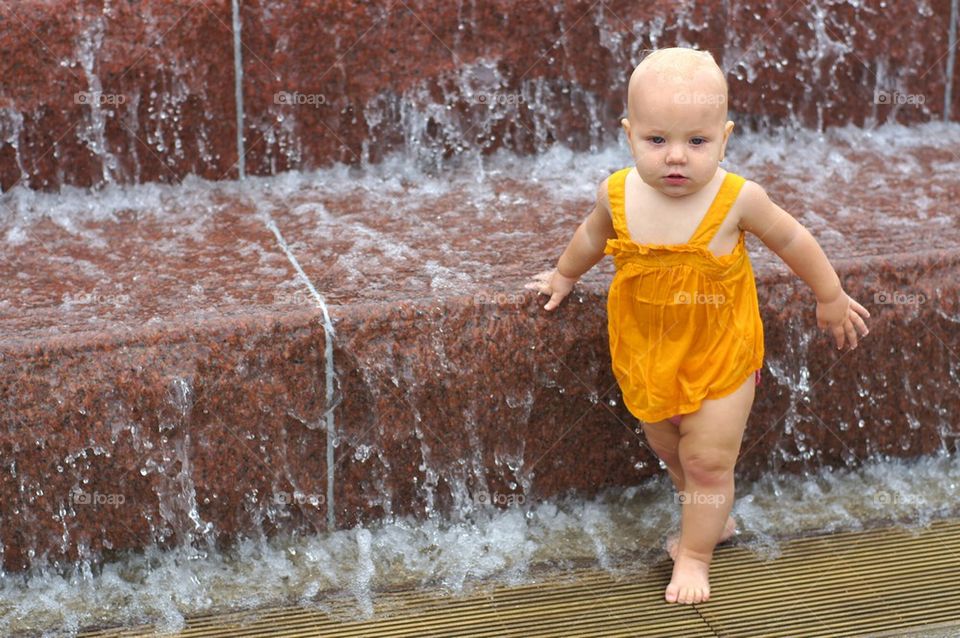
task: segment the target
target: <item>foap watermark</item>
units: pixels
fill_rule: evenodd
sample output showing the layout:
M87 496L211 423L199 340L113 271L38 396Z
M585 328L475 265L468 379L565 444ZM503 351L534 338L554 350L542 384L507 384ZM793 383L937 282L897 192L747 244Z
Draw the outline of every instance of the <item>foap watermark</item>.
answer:
M904 494L899 492L893 491L880 490L874 494L872 500L876 505L885 506L899 505L902 506L921 506L926 504L926 501L917 495L909 494Z
M710 494L697 492L680 491L674 494L674 498L675 502L681 505L685 504L710 505L716 507L720 507L726 500L725 496L721 494Z
M123 94L119 94L98 92L78 92L74 94L74 103L78 104L104 106L105 105L114 106L123 104L127 101L127 97Z
M316 303L311 294L299 291L293 292L279 292L274 294L274 303L289 305L312 305Z
M96 506L105 505L117 507L121 505L125 502L125 495L120 493L100 493L96 491L92 493L86 492L80 489L73 489L69 495L69 500L72 505L91 505Z
M526 501L525 495L512 493L506 494L498 492L491 493L484 491L474 492L472 496L474 503L479 506L505 505L506 506L522 506Z
M908 293L901 291L893 290L895 291L882 291L874 292L874 304L901 305L919 305L925 303L928 298L922 293Z
M926 98L924 94L917 94L901 93L897 91L888 91L875 89L873 98L874 104L895 105L924 105Z
M676 104L708 105L722 105L726 103L727 99L726 95L722 93L688 92L679 92L674 94L673 101Z
M473 94L473 101L482 104L494 106L518 106L525 103L524 96L520 93L496 92L482 92Z
M722 294L711 294L699 292L692 292L681 291L674 294L674 304L698 304L721 305L725 303L725 296Z
M327 98L324 94L314 93L301 93L297 91L287 92L289 91L280 91L273 94L273 100L274 104L290 105L297 106L310 106L314 108L319 108L328 104Z
M520 305L524 303L525 299L524 293L517 292L513 293L503 292L480 292L473 296L474 303L480 305L484 304L507 305Z
M93 305L106 304L118 306L130 303L130 296L126 294L105 294L94 292L80 292L78 293L68 293L62 296L63 303L82 305Z
M282 505L288 505L292 504L303 505L308 504L317 507L325 503L325 498L323 494L310 493L306 494L299 491L289 492L282 491L273 493L273 499L275 503Z

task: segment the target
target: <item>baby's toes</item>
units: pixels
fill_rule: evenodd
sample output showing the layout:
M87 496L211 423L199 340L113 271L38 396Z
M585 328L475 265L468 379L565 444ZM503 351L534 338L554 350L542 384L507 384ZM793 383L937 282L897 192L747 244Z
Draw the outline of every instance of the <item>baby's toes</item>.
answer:
M665 594L665 600L672 603L679 602L680 588L672 583L670 583L666 589Z

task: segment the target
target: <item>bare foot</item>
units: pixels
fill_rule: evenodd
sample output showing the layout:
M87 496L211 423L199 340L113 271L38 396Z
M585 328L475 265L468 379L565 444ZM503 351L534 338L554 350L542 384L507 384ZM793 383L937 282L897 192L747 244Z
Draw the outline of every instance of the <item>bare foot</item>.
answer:
M723 542L733 536L736 530L736 524L732 516L729 516L719 538L718 544ZM679 542L679 534L669 535L666 541L664 548L673 560L676 560L676 555Z
M665 601L670 602L678 602L684 604L693 604L705 602L710 598L709 579L709 562L687 554L685 550L680 552L675 562L671 581L665 591Z

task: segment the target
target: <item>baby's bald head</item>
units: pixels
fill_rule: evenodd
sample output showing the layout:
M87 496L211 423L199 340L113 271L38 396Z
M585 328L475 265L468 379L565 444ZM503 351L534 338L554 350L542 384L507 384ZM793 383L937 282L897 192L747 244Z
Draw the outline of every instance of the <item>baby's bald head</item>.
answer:
M636 163L636 170L645 183L671 197L682 197L698 191L712 180L724 155L728 138L734 126L733 122L727 120L727 87L724 75L709 53L686 48L669 48L655 51L644 59L632 73L628 88L628 117L621 122Z
M716 117L726 122L728 89L725 76L709 52L686 48L676 47L656 50L644 58L631 74L628 86L628 117L635 120L645 93L672 91L676 104L691 103L716 106Z

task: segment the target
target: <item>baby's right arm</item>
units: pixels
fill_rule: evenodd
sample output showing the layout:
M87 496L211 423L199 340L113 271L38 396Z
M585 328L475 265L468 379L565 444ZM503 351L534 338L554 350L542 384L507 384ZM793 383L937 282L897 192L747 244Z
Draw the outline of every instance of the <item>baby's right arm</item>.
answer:
M812 289L817 299L816 314L818 327L832 333L840 350L847 341L851 349L857 347L859 335L864 336L870 332L863 320L871 315L862 305L847 295L835 270L813 235L793 217L773 202L760 185L748 180L742 188L738 201L743 208L738 224L741 229L753 233L784 261L788 267Z
M555 269L542 272L534 276L535 281L524 285L528 289L537 289L539 294L549 294L550 298L544 308L550 310L555 309L570 292L578 279L603 258L607 240L617 236L613 226L607 190L607 178L598 187L596 201L592 211L576 230L573 237L559 259Z

